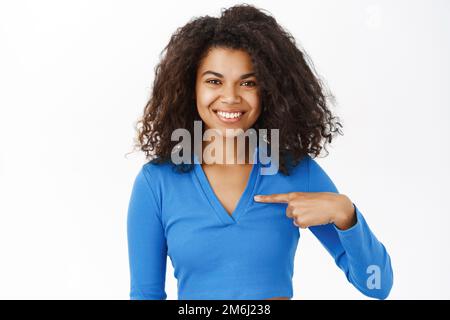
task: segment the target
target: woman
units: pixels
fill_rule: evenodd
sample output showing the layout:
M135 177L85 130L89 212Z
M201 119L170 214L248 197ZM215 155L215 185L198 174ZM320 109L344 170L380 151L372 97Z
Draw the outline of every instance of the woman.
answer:
M171 38L164 57L156 69L153 90L138 129L138 146L151 160L141 168L134 182L128 210L128 242L131 286L130 299L166 299L165 282L167 255L171 260L178 283L178 299L291 299L293 295L292 281L295 253L300 235L299 228L311 230L329 253L350 282L361 292L369 297L385 299L391 290L393 278L390 257L382 243L373 234L360 211L346 195L340 194L331 179L313 158L319 154L326 142L331 142L339 124L331 114L323 87L291 35L282 28L272 16L250 5L238 5L223 11L219 18L206 16L194 19L178 30ZM270 156L278 159L275 173L262 174L271 165L261 160ZM189 133L189 141L181 146L172 134L177 130ZM244 134L251 130L267 133L253 145L250 134ZM206 140L204 133L211 130L218 134ZM201 141L194 137L199 132L198 123L202 125L200 129ZM236 142L243 137L245 142L244 147ZM263 146L274 146L269 153ZM208 149L215 142L221 142Z

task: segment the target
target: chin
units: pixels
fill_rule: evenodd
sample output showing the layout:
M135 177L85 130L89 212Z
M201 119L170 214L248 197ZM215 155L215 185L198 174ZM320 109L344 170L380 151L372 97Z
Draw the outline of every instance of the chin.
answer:
M247 129L243 127L229 126L231 127L225 126L215 126L213 127L208 127L211 129L216 130L217 133L222 137L230 138L239 136L243 134L244 134Z

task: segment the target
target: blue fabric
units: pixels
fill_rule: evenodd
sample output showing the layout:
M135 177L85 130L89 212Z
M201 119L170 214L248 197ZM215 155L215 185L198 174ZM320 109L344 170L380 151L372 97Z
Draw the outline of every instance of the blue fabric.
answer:
M253 200L253 195L292 192L339 192L327 174L313 158L307 156L292 169L290 176L285 176L280 173L273 175L261 175L261 168L267 166L258 160L253 167L245 190L231 216L227 212L216 197L200 164L194 164L194 170L187 173L176 173L170 163L156 164L152 162L144 164L135 179L128 208L127 227L130 276L130 299L166 299L165 282L167 257L170 258L178 284L178 299L262 299L284 296L293 297L292 279L294 270L294 258L300 236L300 230L285 213L287 203L260 203ZM351 283L366 296L384 300L391 290L393 279L390 257L382 243L375 237L357 206L353 203L358 222L348 230L340 230L333 224L310 227L310 231L316 236ZM368 284L377 275L379 287ZM377 271L372 274L374 265Z

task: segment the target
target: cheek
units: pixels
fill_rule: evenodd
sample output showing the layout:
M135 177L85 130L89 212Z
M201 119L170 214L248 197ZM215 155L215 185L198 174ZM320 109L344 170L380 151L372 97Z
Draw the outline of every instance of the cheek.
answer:
M199 89L196 93L197 108L200 114L201 113L207 111L207 110L212 103L217 99L216 94L210 90L203 90Z
M261 111L261 105L259 96L257 94L254 94L247 96L246 100L251 109L252 113L252 116L257 117L258 117Z

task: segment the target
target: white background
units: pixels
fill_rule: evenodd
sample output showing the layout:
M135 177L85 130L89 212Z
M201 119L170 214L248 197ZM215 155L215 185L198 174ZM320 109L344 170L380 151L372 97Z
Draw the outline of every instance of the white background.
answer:
M221 8L238 3L233 1L182 2L126 1L0 1L0 299L129 299L129 275L126 235L126 213L133 180L145 159L141 153L125 154L132 150L135 122L143 111L160 53L174 31L195 16L219 14ZM338 136L327 157L318 160L342 193L346 193L360 209L375 234L386 246L391 256L394 270L394 285L389 299L450 299L449 210L450 116L450 1L249 1L267 10L293 35L310 56L317 70L338 100L334 113L342 119L344 136ZM302 234L296 257L294 281L294 299L367 299L351 285L319 242L307 229ZM176 299L176 280L168 259L166 291L169 299Z

